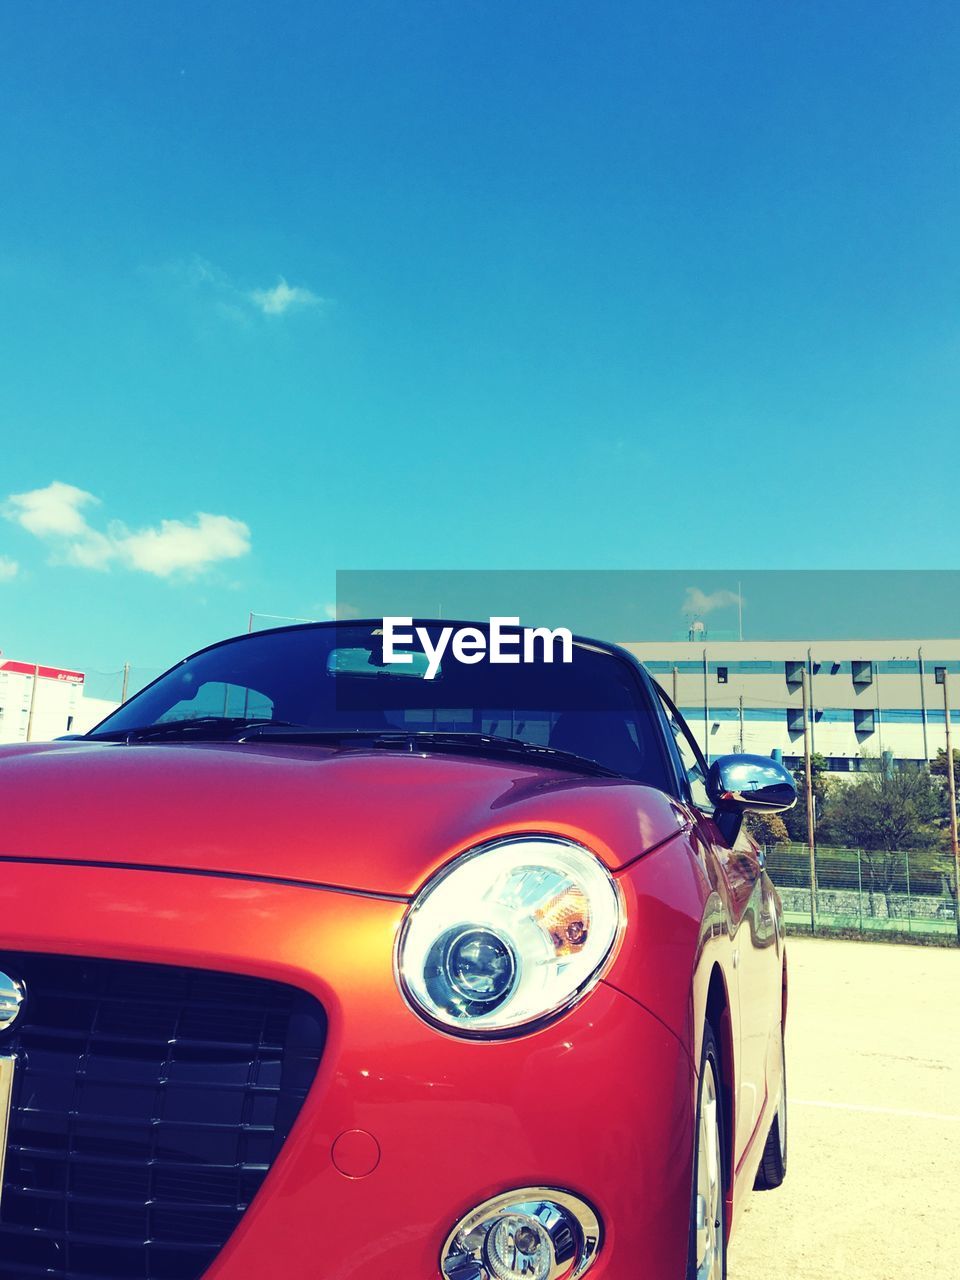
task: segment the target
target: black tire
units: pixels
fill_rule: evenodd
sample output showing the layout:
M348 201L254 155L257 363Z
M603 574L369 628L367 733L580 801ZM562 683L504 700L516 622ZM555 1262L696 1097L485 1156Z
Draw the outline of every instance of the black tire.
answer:
M726 1280L727 1270L726 1226L726 1198L728 1178L725 1129L719 1051L713 1030L708 1023L704 1029L693 1140L694 1150L692 1187L688 1247L687 1280ZM698 1202L707 1198L701 1195L701 1154L703 1150L701 1131L705 1102L716 1126L717 1180L710 1184L715 1203L709 1246L704 1238L705 1232L698 1232ZM705 1085L708 1096L712 1089L713 1099L705 1098Z
M760 1164L756 1176L754 1186L754 1190L768 1190L777 1188L783 1183L787 1170L787 1141L788 1133L787 1110L787 1092L785 1054L783 1034L781 1029L782 1080L781 1098L778 1103L778 1109L769 1130Z

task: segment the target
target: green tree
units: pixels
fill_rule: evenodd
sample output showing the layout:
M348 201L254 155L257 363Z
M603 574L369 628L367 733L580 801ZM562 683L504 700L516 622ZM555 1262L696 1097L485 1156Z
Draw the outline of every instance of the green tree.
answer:
M829 776L826 758L821 753L812 753L810 761L811 765L811 786L814 802L815 826L819 827L828 809L830 797L835 786ZM797 787L798 800L795 806L782 815L790 840L806 843L808 839L806 805L806 771L802 762L793 772Z
M786 842L791 839L782 814L756 812L748 814L747 821L747 830L761 845L772 846Z
M925 769L908 767L890 770L875 767L833 793L825 826L836 843L860 847L866 850L896 850L933 848L939 844L939 824L943 819L944 800L943 791Z
M945 855L944 862L944 883L954 896L956 892L954 865L952 855L949 820L949 798L946 750L939 749L935 760L931 761L929 767L931 775L942 780L943 798L943 819L940 843ZM954 748L952 751L955 793L960 798L960 750Z
M866 872L865 882L872 898L876 894L887 896L904 880L905 851L936 849L940 843L944 803L943 790L924 768L887 769L877 766L833 794L821 836L836 844L861 848Z
M939 748L936 758L930 762L930 774L943 779L946 786L947 772L946 750ZM954 778L956 791L960 796L960 750L955 748L952 750Z

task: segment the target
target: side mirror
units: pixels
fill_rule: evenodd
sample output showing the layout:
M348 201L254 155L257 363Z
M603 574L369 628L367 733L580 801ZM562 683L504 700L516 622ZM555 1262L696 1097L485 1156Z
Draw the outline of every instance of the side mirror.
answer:
M769 757L749 755L728 755L717 758L710 767L707 778L707 788L710 798L721 812L743 813L750 810L770 813L788 810L795 804L797 797L795 779L781 764Z

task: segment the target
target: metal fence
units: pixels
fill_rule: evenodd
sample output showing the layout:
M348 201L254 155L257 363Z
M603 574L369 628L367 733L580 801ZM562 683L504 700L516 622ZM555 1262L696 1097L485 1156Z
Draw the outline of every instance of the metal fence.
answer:
M118 703L130 697L152 681L163 672L163 668L153 668L136 666L129 664L117 670L106 672L88 669L85 674L84 697Z
M872 850L818 846L815 853L814 883L811 891L810 853L806 844L787 843L766 847L768 870L781 895L787 926L811 928L817 932L909 935L917 939L959 944L957 910L952 857L940 851Z

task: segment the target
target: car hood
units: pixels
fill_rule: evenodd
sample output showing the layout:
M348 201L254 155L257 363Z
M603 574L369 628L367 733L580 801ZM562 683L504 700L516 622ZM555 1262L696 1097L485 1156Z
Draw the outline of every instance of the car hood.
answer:
M634 783L488 758L277 744L168 743L131 745L80 741L0 748L0 858L91 862L278 878L387 895L410 896L436 868L465 848L493 837L519 832L557 833L590 846L614 870L680 832L682 814L675 802L657 790Z

